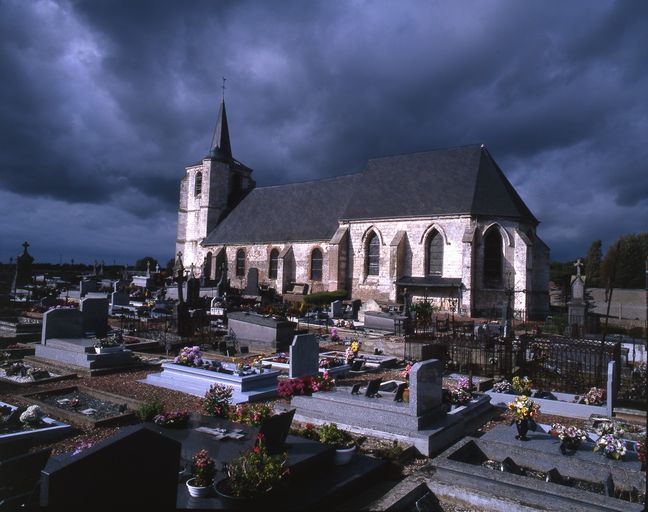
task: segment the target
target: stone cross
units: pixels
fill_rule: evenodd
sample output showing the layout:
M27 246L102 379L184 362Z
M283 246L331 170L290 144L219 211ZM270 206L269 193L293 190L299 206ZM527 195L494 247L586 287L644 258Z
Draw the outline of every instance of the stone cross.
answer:
M24 247L24 251L25 255L27 253L27 249L30 245L26 240L22 245Z
M577 270L577 276L581 276L581 267L584 265L579 257L576 262L574 264Z
M149 277L150 277L150 260L147 260L147 265L146 276Z

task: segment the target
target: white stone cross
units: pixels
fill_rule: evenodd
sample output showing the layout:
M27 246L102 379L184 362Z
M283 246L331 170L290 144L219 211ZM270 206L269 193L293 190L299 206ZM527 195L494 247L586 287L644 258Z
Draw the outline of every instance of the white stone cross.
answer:
M583 265L583 264L580 258L578 258L574 265L577 269L577 276L581 277L581 268Z

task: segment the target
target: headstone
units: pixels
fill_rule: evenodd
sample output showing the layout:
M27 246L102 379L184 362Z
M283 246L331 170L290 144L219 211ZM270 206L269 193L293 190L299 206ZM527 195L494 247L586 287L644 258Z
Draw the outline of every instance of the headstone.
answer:
M330 314L332 318L342 318L343 314L343 305L341 300L337 300L330 303Z
M52 309L44 313L43 318L41 341L42 344L46 344L46 339L59 338L65 339L68 338L83 338L82 317L80 311L76 309L66 308L60 308L58 309Z
M259 296L258 272L258 268L253 267L248 270L247 281L246 287L242 295L255 296Z
M191 336L193 332L190 313L188 303L181 302L176 304L174 308L174 315L176 320L177 334L183 337Z
M187 281L187 303L191 309L196 308L200 306L200 280L194 277L190 277Z
M80 297L82 298L89 292L98 292L98 285L96 280L92 279L85 279L80 282Z
M398 402L402 402L403 400L404 392L407 388L407 383L400 383L397 388L394 399L394 401Z
M121 291L115 291L111 293L111 307L128 306L129 304L130 298L129 294Z
M309 334L295 335L293 341L290 347L290 367L289 374L290 378L294 378L308 376L316 376L319 372L319 344L314 335Z
M442 386L443 364L437 359L432 359L416 363L411 369L409 374L410 392L410 403L417 415L420 416L440 406L442 402Z
M361 388L361 384L359 383L357 383L352 386L351 394L355 395L359 394L360 388Z
M371 398L377 398L381 396L378 391L380 390L380 386L382 382L382 378L377 378L369 381L365 392L365 396Z
M24 250L22 254L16 258L16 272L14 278L14 289L20 288L27 284L31 283L32 279L32 266L34 259L28 252L27 249L29 246L28 241L23 243Z
M265 419L261 425L259 430L264 436L266 446L270 455L278 454L286 451L286 446L285 442L289 432L296 410L297 409L290 409L292 410L273 415Z
M107 299L93 298L86 298L81 300L80 305L83 332L94 332L97 338L102 338L106 336L108 329L108 303Z
M178 490L178 469L180 465L181 444L175 440L142 426L124 428L115 435L77 454L48 463L41 473L40 506L58 510L87 509L97 505L104 509L121 510L126 502L128 507L142 510L175 509Z
M128 286L128 282L124 280L118 279L120 280L117 280L112 283L114 293L115 292L126 292L126 290Z
M369 299L362 304L358 312L358 321L363 322L364 324L365 318L365 313L369 311L376 312L380 312L381 309L378 303L374 299Z
M49 296L43 298L41 301L41 305L43 308L48 309L52 307L54 307L58 304L58 300L56 296L54 295L47 295Z

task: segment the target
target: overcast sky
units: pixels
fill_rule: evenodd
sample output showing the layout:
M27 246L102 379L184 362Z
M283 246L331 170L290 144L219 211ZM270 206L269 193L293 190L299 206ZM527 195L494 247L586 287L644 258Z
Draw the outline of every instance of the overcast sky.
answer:
M361 1L135 1L0 0L0 263L16 256L27 239L37 261L131 263L148 254L165 263L174 253L178 193L185 166L200 160L207 153L220 102L222 77L227 77L226 100L234 157L254 169L254 178L263 186L361 171L368 158L483 142L540 222L538 233L551 248L551 259L564 260L585 254L592 239L603 239L604 249L622 234L648 230L648 2L642 1Z

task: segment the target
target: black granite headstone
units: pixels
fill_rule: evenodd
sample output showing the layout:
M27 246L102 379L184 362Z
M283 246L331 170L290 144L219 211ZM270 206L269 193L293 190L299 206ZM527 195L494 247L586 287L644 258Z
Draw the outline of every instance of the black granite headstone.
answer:
M178 335L184 337L193 335L193 330L192 325L188 303L181 302L175 305L175 313L177 332Z
M404 391L407 389L408 385L407 383L402 383L398 385L394 399L394 401L400 402L404 401L403 400Z
M365 392L365 396L372 398L382 396L378 392L380 388L380 385L383 379L381 378L371 380L368 384Z
M357 383L352 386L351 394L359 394L359 392L361 385L360 383Z
M51 453L51 448L37 451L37 452L24 454L0 461L0 508L4 509L5 504L12 503L14 508L8 508L11 510L20 510L19 505L29 506L31 494L39 481L41 471L45 465Z
M259 433L264 435L264 441L269 453L272 455L284 452L286 449L286 441L296 410L296 409L273 415L265 419L259 429Z
M115 435L78 454L50 461L42 472L40 506L60 510L72 509L87 510L95 507L118 510L123 508L144 510L175 509L176 503L181 446L179 442L143 426L124 428Z
M187 303L191 309L201 307L200 300L200 280L196 278L192 277L187 280Z

